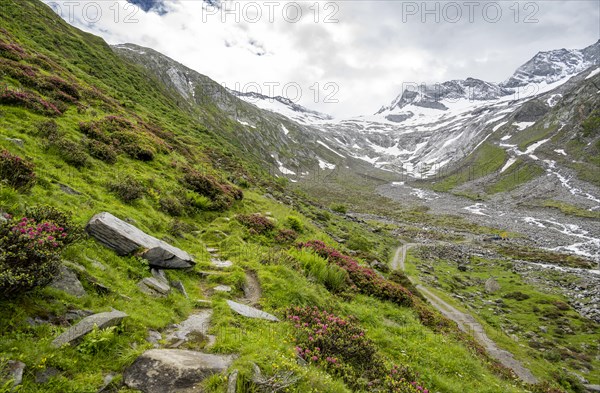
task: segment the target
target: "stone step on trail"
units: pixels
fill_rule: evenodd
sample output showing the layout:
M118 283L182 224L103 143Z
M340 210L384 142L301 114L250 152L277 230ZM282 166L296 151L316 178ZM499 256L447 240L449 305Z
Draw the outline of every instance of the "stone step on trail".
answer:
M208 334L208 330L210 329L210 323L213 313L213 309L205 309L191 315L185 320L178 324L172 329L166 332L166 339L172 346L175 344L179 346L189 340L189 335L191 334L198 333L206 337L208 342L206 346L211 347L216 342L216 337Z
M102 329L116 325L129 315L125 313L114 309L113 311L100 313L86 317L53 340L52 346L59 347L65 344L70 343L77 344L82 338L93 330L95 325L100 329Z
M261 319L270 321L275 322L279 322L278 318L270 314L258 309L239 303L229 300L226 301L231 310L241 315L250 318Z
M86 229L90 235L106 246L112 249L119 255L129 255L140 249L145 250L141 256L149 261L150 265L154 267L169 269L174 269L189 268L195 265L193 257L186 252L165 242L147 234L136 227L118 218L107 212L96 214L88 223Z
M176 349L153 349L145 352L129 367L125 371L123 377L125 385L131 388L140 390L145 393L202 392L198 385L204 380L212 375L221 373L227 370L235 358L235 355L225 355L207 354L193 351Z

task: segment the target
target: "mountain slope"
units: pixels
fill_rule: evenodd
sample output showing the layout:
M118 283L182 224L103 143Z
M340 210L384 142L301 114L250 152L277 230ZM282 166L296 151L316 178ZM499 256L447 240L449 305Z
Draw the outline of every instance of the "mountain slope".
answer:
M560 305L560 322L586 333L576 337L554 337L555 321L544 322L552 329L542 338L571 357L566 361L524 348L508 337L499 345L515 351L515 357L530 366L536 377L550 383L531 387L515 379L510 371L493 360L479 344L406 289L412 284L399 272L385 272L386 263L397 245L397 233L407 228L399 222L369 222L331 211L286 189L272 177L261 153L270 149L274 127L288 121L230 96L216 97L198 85L185 97L182 81L207 82L176 65L168 80L150 71L171 68L169 60L153 54L144 68L117 55L100 39L69 26L38 0L3 0L0 16L0 231L0 282L6 283L7 272L49 257L35 247L56 247L45 232L70 214L73 222L61 229L74 239L52 263L55 269L39 270L34 279L58 278L52 285L19 294L0 292L0 390L13 391L13 375L22 378L17 388L24 392L134 392L137 386L130 378L134 363L148 350L170 363L183 354L233 355L230 370L200 372L186 379L156 363L139 377L144 381L165 377L161 392L188 390L221 393L228 389L228 375L235 370L241 391L277 389L281 378L287 379L289 392L351 393L379 386L387 391L417 393L416 382L432 391L498 393L549 392L575 381L560 368L596 367L594 326L581 319L560 294L541 294L527 286L536 303L548 305L548 316ZM137 228L194 256L197 265L185 270L152 270L142 251L123 256L90 237L76 235L93 216L106 210ZM94 328L77 342L57 347L52 342L91 313L110 312L113 308L128 314L117 326ZM279 322L248 318L233 311L228 300L249 303L279 317ZM464 229L487 235L493 231L456 221L452 234L446 227L430 232L447 239L462 239ZM317 314L331 319L336 335L325 336L323 322L309 318ZM310 321L316 338L326 344L317 348L306 332ZM320 154L338 155L317 141ZM239 122L257 120L256 130ZM25 234L18 228L39 225ZM57 211L36 205L51 204ZM295 321L307 317L307 326Z

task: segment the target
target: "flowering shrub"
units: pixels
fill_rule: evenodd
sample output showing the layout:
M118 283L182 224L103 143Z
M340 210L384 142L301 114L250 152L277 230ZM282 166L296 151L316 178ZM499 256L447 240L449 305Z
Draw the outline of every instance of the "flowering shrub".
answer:
M36 182L36 176L34 172L34 164L28 161L23 160L21 157L12 154L6 150L2 150L0 153L0 179L8 184L17 190L26 191L30 190Z
M57 139L50 141L48 147L53 148L64 161L69 164L77 168L81 168L89 165L88 158L89 158L86 152L80 144L60 136Z
M80 94L78 89L75 85L68 82L58 77L54 76L49 76L44 78L39 87L45 91L57 93L60 96L64 98L69 102L76 102L80 98Z
M212 201L211 206L211 210L223 211L231 207L235 200L239 200L243 199L243 192L238 188L232 185L220 182L211 175L200 173L199 171L192 169L188 169L182 181L183 184L190 189L199 194L207 197Z
M375 344L367 338L364 331L351 320L343 319L333 314L315 307L294 307L287 311L287 319L295 326L296 353L304 360L324 368L331 374L342 378L353 390L362 391L383 391L395 393L429 393L416 382L417 376L406 367L393 366L390 371L383 358L377 351Z
M46 101L34 93L23 91L19 91L8 89L6 89L0 92L0 104L19 106L23 107L44 115L53 116L57 116L62 114L60 110L52 103Z
M275 224L268 218L258 213L246 215L241 214L236 216L236 218L241 224L245 226L249 229L251 233L256 234L267 234L271 232L275 228Z
M14 60L20 60L28 56L24 49L17 44L13 43L7 43L0 39L0 56Z
M348 272L350 279L355 287L362 293L376 297L382 300L388 300L400 305L409 306L413 304L413 297L410 291L398 284L390 281L378 275L373 269L362 266L356 261L348 256L344 255L335 249L328 246L322 241L315 240L299 244L299 248L308 248L314 250L317 254L342 268Z
M298 237L299 235L297 232L292 229L280 229L275 237L275 241L278 243L285 244L294 242Z
M50 221L38 222L31 218L23 217L21 220L11 218L0 225L0 297L8 298L39 286L47 285L58 272L60 252L68 240L69 236L65 229Z
M171 148L159 137L152 133L160 131L156 128L153 128L142 122L135 124L124 118L117 116L108 116L100 120L88 122L80 122L79 127L80 131L90 138L96 141L101 142L112 147L116 152L124 152L132 158L142 161L152 161L157 152L167 152Z
M124 202L129 203L141 198L145 192L145 188L143 184L135 178L127 176L114 182L109 183L108 186L109 191L113 192L120 199Z
M96 140L91 140L93 141L89 141L87 146L89 153L92 157L96 158L109 164L112 164L116 163L118 154L116 150L112 146Z
M73 222L71 214L62 211L50 205L39 205L37 206L26 208L26 216L37 222L50 222L62 229L68 236L62 236L61 239L62 244L67 245L72 243L78 240L84 236L84 231L81 226Z
M323 367L330 373L341 377L352 387L357 389L364 388L366 384L382 377L385 366L382 358L378 356L376 347L372 341L366 338L365 333L356 324L314 307L294 307L287 311L287 317L295 326L296 350L301 358L310 363L314 363Z
M16 61L9 60L0 58L0 72L13 78L17 80L26 86L34 87L37 81L37 74L36 69L30 66L22 64Z

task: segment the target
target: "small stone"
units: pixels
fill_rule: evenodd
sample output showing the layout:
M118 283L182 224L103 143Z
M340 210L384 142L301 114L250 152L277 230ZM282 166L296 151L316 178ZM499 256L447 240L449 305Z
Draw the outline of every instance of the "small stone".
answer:
M151 268L151 273L153 277L162 282L168 285L169 281L164 270L155 268Z
M110 373L106 375L103 380L103 385L97 392L97 393L101 393L105 391L114 379L116 376L116 374L114 373Z
M207 247L206 250L211 254L216 254L218 253L218 249L216 248L211 247Z
M229 268L233 266L233 262L226 260L225 261L218 259L212 259L211 261L211 265L216 268L219 269L224 269Z
M153 330L149 330L146 339L148 342L155 345L155 348L158 347L159 341L162 340L162 336L160 332Z
M209 300L201 299L197 299L195 302L197 307L204 308L211 308L212 306L212 302Z
M228 379L228 384L227 393L236 393L237 389L238 371L239 370L234 370L229 374Z
M65 319L70 322L84 318L93 314L94 313L88 310L69 310L65 315Z
M49 286L63 291L71 295L78 297L82 297L87 294L76 274L65 266L61 265L59 268L59 274Z
M146 277L138 283L138 287L139 287L141 291L152 296L158 296L165 297L170 293L170 289L169 285L153 277Z
M188 298L188 295L186 290L182 282L180 281L172 281L170 285L174 288L179 292L186 298Z
M48 367L43 370L39 371L35 374L35 382L41 384L46 383L52 378L60 374L60 371L57 369L52 367Z
M7 363L7 367L6 371L8 375L13 381L13 387L21 384L22 382L23 373L26 367L24 363L19 361L9 360Z
M219 285L215 287L214 286L213 290L219 292L224 292L228 293L232 291L232 289L230 286L224 285Z
M62 192L69 195L81 195L82 193L64 184L58 183L58 185Z
M486 280L484 287L485 287L485 291L488 293L493 293L499 291L501 288L499 283L493 278L488 278L490 279Z
M14 138L10 138L6 137L5 140L14 144L18 146L19 147L23 148L24 146L24 142L22 139Z

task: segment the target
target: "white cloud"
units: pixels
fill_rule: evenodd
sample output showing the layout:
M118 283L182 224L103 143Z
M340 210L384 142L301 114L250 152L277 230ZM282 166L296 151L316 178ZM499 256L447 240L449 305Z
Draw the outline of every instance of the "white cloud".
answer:
M201 0L171 0L165 2L166 15L138 10L123 0L79 0L69 16L64 0L44 2L61 4L63 17L79 28L101 36L110 44L129 42L152 48L232 88L241 88L252 83L263 86L263 93L268 94L268 83L278 81L281 85L273 93L294 98L296 89L282 90L284 84L293 82L300 85L303 93L299 103L311 108L341 116L373 113L382 105L387 104L399 93L403 83L412 82L426 83L471 77L494 81L504 80L519 66L539 51L564 47L582 48L598 40L599 1L566 1L520 2L517 16L513 2L479 2L473 13L473 24L469 20L469 9L461 5L462 16L454 23L445 22L443 16L454 17L446 2L427 2L430 11L438 3L440 20L436 23L434 14L425 14L420 2L392 1L365 1L311 2L228 2L230 10L237 4L237 12L213 15L214 9ZM324 102L327 95L334 92L332 85L324 91L326 82L334 82L339 88L333 98L339 100L339 104ZM302 5L302 19L292 23L298 4ZM501 19L492 24L496 4L502 11ZM531 14L538 23L525 23L524 19ZM315 83L319 83L321 90L315 103ZM325 23L325 18L333 15L338 23ZM102 9L101 18L96 18L96 6ZM84 8L88 17L95 23L87 23L83 15ZM269 19L269 10L273 11L273 24ZM538 8L527 8L526 4L535 4ZM137 21L126 24L126 17ZM285 9L288 16L287 20L281 15Z

